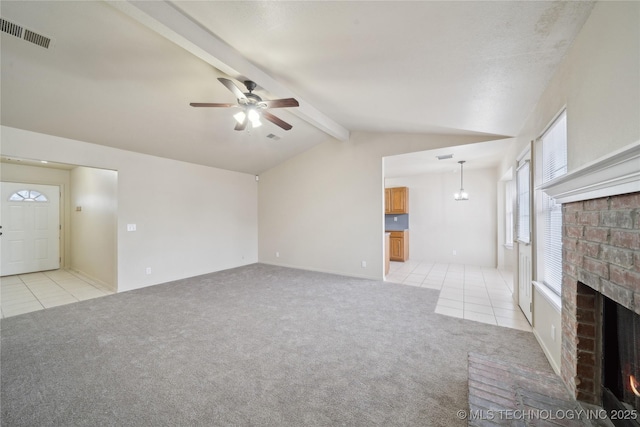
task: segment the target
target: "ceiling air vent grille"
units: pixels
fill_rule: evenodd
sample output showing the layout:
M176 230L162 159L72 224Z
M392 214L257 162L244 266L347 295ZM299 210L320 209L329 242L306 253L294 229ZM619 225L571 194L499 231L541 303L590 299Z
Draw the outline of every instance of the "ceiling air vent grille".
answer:
M0 17L0 27L1 31L12 35L47 49L50 47L51 41L52 39L32 31L24 28L21 26L6 20Z
M266 136L266 137L274 140L279 140L282 139L278 136L272 133L271 133Z
M25 28L24 39L25 40L35 44L48 49L51 39L31 31Z
M12 35L17 37L22 38L23 27L22 29L22 27L18 25L5 20L5 19L0 18L0 27L1 31Z

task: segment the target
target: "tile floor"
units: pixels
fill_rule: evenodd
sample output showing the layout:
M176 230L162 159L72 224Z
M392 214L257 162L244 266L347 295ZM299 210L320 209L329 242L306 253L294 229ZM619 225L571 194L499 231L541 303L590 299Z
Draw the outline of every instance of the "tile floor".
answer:
M511 272L501 271L497 269L455 264L442 264L409 260L405 262L391 262L390 271L385 280L389 282L440 290L435 312L441 314L501 326L523 330L531 331L531 327L516 303L512 298L513 280Z
M51 271L41 272L10 276L0 278L0 314L2 318L89 299L114 293L69 271L63 270L53 270Z

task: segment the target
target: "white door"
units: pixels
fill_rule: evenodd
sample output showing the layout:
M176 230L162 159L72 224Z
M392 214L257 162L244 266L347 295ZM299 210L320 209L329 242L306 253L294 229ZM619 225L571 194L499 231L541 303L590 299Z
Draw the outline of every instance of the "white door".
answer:
M59 213L60 191L58 186L1 182L1 202L2 206L0 212L1 236L0 275L3 276L55 269L59 268L60 264L59 248L60 244L60 228Z
M532 186L530 162L530 150L519 161L516 177L517 195L517 221L516 234L518 262L517 268L518 270L518 300L520 308L531 325L532 322L532 286L533 274L532 267L531 216Z

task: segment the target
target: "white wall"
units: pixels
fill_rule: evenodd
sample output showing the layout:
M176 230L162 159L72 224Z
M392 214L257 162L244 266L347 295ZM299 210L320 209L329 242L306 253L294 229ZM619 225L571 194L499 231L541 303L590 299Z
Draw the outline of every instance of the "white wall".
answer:
M118 171L117 244L118 290L123 291L257 262L257 185L253 175L234 172L176 161L2 126L0 130L2 155L34 159L39 159ZM126 224L137 224L137 232L126 232ZM152 269L152 275L144 274L147 267Z
M117 172L109 170L83 167L77 167L71 170L71 195L70 199L71 211L71 268L116 290L117 276Z
M598 2L553 78L517 138L516 151L505 157L500 173L515 165L515 155L528 144L539 136L564 105L567 109L568 143L568 170L572 171L608 153L640 140L640 2ZM554 368L560 367L560 338L551 336L551 326L561 332L561 315L538 290L534 290L534 331Z
M384 186L383 177L383 157L392 155L485 141L490 138L446 135L378 134L354 132L349 141L329 140L260 175L259 188L259 258L261 262L314 270L379 279L383 278ZM361 261L366 261L366 268L361 268Z
M455 201L453 195L460 187L460 174L451 172L418 175L386 179L384 184L388 187L405 186L409 188L409 225L410 259L491 267L496 267L497 239L497 211L496 170L492 169L464 169L464 187L470 196L469 201Z

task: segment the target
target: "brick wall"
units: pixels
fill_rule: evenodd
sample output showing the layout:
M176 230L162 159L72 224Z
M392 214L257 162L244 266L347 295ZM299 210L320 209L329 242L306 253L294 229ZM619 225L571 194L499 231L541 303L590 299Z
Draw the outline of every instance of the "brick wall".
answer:
M640 315L640 192L622 195L563 204L563 242L562 343L561 375L565 383L578 399L592 403L600 404L600 335L601 309L598 294L602 294Z

